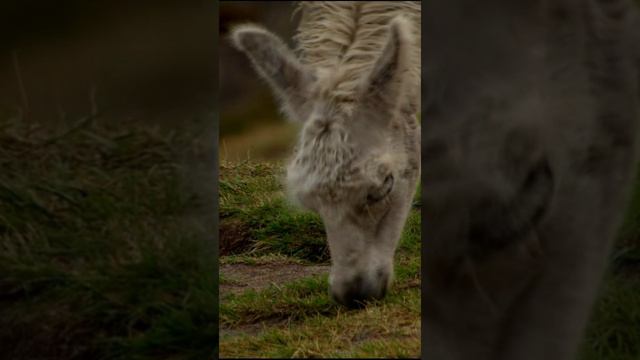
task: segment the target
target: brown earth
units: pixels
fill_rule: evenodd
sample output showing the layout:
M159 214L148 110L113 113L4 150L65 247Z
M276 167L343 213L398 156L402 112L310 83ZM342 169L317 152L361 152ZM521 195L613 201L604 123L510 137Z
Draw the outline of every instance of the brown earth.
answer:
M313 265L291 264L263 264L257 265L235 264L220 265L220 273L225 279L224 283L221 283L219 289L221 298L229 294L238 294L250 289L253 290L260 290L266 288L272 284L281 284L310 276L328 273L329 269L329 265Z

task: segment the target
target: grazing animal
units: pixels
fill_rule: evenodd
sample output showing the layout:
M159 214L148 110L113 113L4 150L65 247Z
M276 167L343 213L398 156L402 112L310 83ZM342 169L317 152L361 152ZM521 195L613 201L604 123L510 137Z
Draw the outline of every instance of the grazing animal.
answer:
M635 7L627 0L486 0L431 0L426 3L425 36L423 167L424 263L423 304L424 358L434 360L574 360L607 264L608 255L630 196L638 156L640 121L640 28Z
M301 124L297 148L287 170L287 188L292 198L301 205L318 213L323 219L331 256L330 293L335 300L349 307L360 307L365 300L382 298L391 282L393 271L393 257L415 193L420 170L420 133L417 115L420 104L420 2L300 2L298 9L302 14L297 33L297 55L277 37L268 31L255 25L241 25L232 30L232 42L249 57L258 73L265 79L279 99L283 111L290 120Z

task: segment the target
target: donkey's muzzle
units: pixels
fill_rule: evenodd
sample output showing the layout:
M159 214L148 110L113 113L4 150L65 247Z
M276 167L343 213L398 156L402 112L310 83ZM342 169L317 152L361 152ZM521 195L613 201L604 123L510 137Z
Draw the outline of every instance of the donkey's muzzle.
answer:
M376 279L367 279L360 274L351 280L340 285L335 284L330 290L332 298L337 302L349 308L363 308L368 301L382 299L386 294L389 281L389 274L381 271L376 274Z

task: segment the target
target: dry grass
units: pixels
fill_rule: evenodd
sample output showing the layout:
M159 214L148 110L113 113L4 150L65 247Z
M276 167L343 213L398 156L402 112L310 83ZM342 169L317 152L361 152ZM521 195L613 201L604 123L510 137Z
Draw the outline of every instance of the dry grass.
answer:
M0 358L13 359L181 359L213 357L217 335L216 293L210 240L183 222L183 215L194 211L203 204L196 194L183 187L177 153L193 146L192 140L130 125L126 129L99 125L89 117L69 128L53 133L50 129L16 120L0 120L0 307Z

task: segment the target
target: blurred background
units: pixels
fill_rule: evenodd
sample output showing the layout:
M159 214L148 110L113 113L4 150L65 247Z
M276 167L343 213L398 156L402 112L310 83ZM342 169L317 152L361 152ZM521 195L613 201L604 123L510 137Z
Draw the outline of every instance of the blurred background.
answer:
M231 46L228 37L230 29L236 24L249 23L257 23L267 28L292 47L293 43L291 39L300 15L293 16L294 1L226 1L220 3L219 67L220 85L220 134L219 147L221 160L240 161L248 158L256 160L276 160L286 158L295 142L296 130L295 125L288 123L278 110L276 101L266 83L258 77L246 56Z
M0 2L0 359L217 359L217 166L217 0L4 0Z
M136 121L169 123L179 127L185 118L211 113L216 86L214 61L215 57L213 4L209 1L125 0L70 0L56 1L34 0L4 0L0 7L0 114L19 114L25 119L50 123L72 119L99 111L104 119L111 121Z

